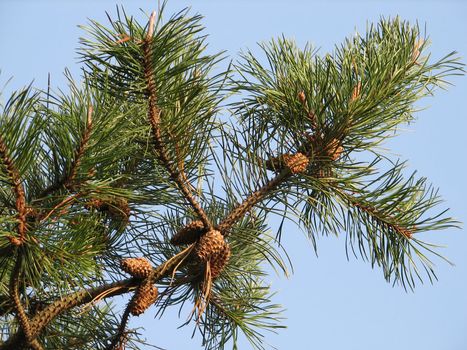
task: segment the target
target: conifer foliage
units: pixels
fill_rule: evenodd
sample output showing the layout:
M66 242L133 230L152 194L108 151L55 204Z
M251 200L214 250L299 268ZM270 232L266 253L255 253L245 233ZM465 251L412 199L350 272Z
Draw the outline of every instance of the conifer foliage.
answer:
M273 235L268 221L273 215L303 229L315 247L318 235L344 235L349 252L382 269L385 279L410 289L423 280L436 278L431 259L439 255L436 248L420 239L419 233L452 227L457 224L440 205L438 193L424 178L406 174L405 164L383 152L378 145L396 134L400 126L414 121L415 103L444 85L448 76L463 74L463 66L453 52L435 62L427 53L428 41L417 28L395 17L367 27L367 34L354 36L325 56L308 46L302 49L284 37L262 44L262 58L247 50L231 65L224 64L222 53L209 55L200 17L185 10L165 19L164 6L140 23L120 9L107 26L92 21L85 27L79 53L84 72L79 84L67 73L68 89L39 91L30 86L3 98L0 113L0 349L140 349L143 340L128 325L129 318L149 311L162 318L167 309L181 307L184 323L198 330L206 350L235 345L241 332L255 348L263 348L263 332L281 328L281 306L274 304L266 273L268 266L287 274L289 257L281 247L282 227ZM124 294L129 302L124 310L113 307L112 298Z

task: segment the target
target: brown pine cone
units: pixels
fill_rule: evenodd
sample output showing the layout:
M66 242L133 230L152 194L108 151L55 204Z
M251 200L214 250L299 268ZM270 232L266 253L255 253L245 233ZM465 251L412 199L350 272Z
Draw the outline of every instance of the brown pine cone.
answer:
M293 174L297 174L302 172L305 171L309 163L309 159L303 154L299 152L293 155L289 154L285 154L283 155L283 159L285 164L290 170Z
M226 244L223 236L220 231L215 230L211 230L204 234L200 239L195 248L195 251L200 260L205 262L209 260L210 257L214 255L219 253L225 249Z
M128 258L122 260L120 266L122 270L137 278L147 278L152 270L152 266L150 262L145 258L141 257L139 258Z
M154 304L157 299L158 295L158 291L157 287L150 283L145 281L138 287L131 301L130 312L132 315L137 316L143 313L153 304Z
M225 242L223 249L219 252L218 253L211 256L209 263L210 265L211 275L213 279L217 278L223 270L230 258L231 254L230 246L226 243Z
M226 265L231 255L230 247L219 230L211 230L201 237L195 248L195 252L200 261L204 264L209 264L211 272L211 277L214 279L218 277Z
M170 242L175 245L180 245L191 244L197 241L202 235L206 230L202 221L201 220L197 220L191 222L181 229L171 238Z

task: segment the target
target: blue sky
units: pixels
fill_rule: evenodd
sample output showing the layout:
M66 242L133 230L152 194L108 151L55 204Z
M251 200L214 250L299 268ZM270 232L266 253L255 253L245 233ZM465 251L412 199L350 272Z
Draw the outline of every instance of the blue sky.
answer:
M275 300L286 307L284 324L288 327L277 335L267 335L267 342L281 349L407 350L412 349L437 350L467 350L467 237L465 229L434 232L426 235L426 240L447 246L440 251L455 264L454 268L438 260L436 269L439 279L434 285L426 284L407 294L401 287L393 287L385 282L381 273L362 261L346 260L343 235L338 239L331 237L318 239L318 259L303 234L291 226L284 243L294 263L295 274L288 279L271 276L271 283L277 292ZM257 49L255 44L283 34L296 40L301 47L309 41L324 53L357 30L363 33L367 21L377 21L381 15L392 17L398 15L405 19L425 25L432 41L431 52L435 59L456 49L467 63L467 2L460 1L210 1L171 1L167 13L191 6L193 13L203 13L210 51L225 50L234 59L241 48ZM78 68L75 51L81 31L76 27L91 18L105 23L105 10L114 13L116 4L123 4L128 13L140 16L140 8L148 12L157 7L157 1L20 1L0 0L0 87L11 76L15 76L7 91L28 84L32 79L37 87L45 88L49 71L53 86L58 87L65 82L61 74L66 66L77 74ZM418 121L399 137L388 144L392 151L408 161L410 170L417 170L439 188L452 216L467 223L466 197L467 143L467 78L457 77L450 80L455 84L446 91L438 91L435 97L420 102L427 109L418 113ZM169 349L199 349L199 338L191 339L191 329L176 330L185 317L177 320L175 314L161 320L153 320L154 309L131 324L146 326L145 335L157 345ZM250 349L249 344L242 342L240 349Z

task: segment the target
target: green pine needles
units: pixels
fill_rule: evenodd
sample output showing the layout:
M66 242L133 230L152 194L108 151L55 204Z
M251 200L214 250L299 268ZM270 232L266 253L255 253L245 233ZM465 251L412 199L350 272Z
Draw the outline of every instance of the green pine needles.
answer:
M435 62L427 52L428 42L417 28L395 17L367 27L367 34L354 36L325 56L310 47L301 49L284 37L262 45L262 58L248 51L223 71L223 53L208 56L201 18L183 11L163 21L163 7L141 25L121 9L107 27L92 21L86 28L79 52L83 66L81 83L76 83L68 72L67 92L39 91L30 86L11 95L0 108L0 349L136 349L143 344L137 332L127 326L129 318L149 310L161 318L169 308L181 308L184 323L199 332L205 349L220 349L235 344L242 333L256 349L263 348L263 331L281 328L281 307L274 303L266 272L270 268L288 274L288 256L280 244L283 228L294 223L305 231L315 247L318 235L345 235L348 255L361 257L382 270L386 280L410 289L423 280L436 278L431 258L439 256L435 246L421 240L419 233L457 226L440 205L438 193L423 177L407 174L404 163L382 151L379 145L399 131L400 126L413 122L416 102L446 84L445 78L465 72L454 52ZM128 304L120 313L112 304L112 297L127 294ZM268 222L273 215L283 221L275 236Z

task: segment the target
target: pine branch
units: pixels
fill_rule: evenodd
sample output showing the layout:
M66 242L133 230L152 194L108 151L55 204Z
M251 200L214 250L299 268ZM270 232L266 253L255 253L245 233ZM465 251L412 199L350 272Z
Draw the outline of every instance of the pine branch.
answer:
M31 320L29 328L30 332L26 339L34 340L51 321L61 314L72 308L86 304L98 299L100 300L119 295L124 294L131 291L140 284L141 280L133 278L127 279L96 287L79 291L65 296L51 303L45 308L37 313ZM164 278L170 276L174 273L174 269L181 267L185 259L192 251L193 246L190 246L166 261L154 269L148 279L149 283L155 283ZM0 350L13 350L18 349L24 341L24 337L27 330L22 329L0 346Z
M39 198L43 198L63 187L73 191L76 187L75 179L83 156L88 144L92 127L92 117L93 109L92 105L89 105L87 114L86 127L79 145L75 152L75 155L71 165L70 170L59 182L51 186L42 192L39 196ZM62 207L71 205L73 201L85 194L81 193L76 193L65 198L46 213L40 213L39 218L40 222L44 222L52 216L54 212Z
M309 163L312 163L312 160L319 159L324 155L327 159L329 154L333 155L337 153L338 144L323 146L321 141L318 146L314 149L305 144L299 145L297 148L304 151L305 154L298 153L294 155L282 155L276 159L261 160L258 162L270 170L282 170L274 178L270 180L262 187L258 190L252 193L240 204L233 209L222 221L216 228L224 234L228 234L229 229L249 211L257 204L264 200L274 190L291 176L306 169ZM315 121L316 117L311 111L308 118L312 119L314 135L320 133ZM298 99L303 103L304 96L301 92ZM319 164L315 166L319 171ZM338 159L331 156L332 160ZM316 140L323 141L316 137ZM339 150L339 155L343 151Z
M69 170L62 178L60 181L54 184L47 188L40 194L38 198L43 198L60 189L64 187L71 190L76 186L75 181L79 167L81 163L84 153L88 145L89 140L92 128L92 119L93 109L92 105L89 105L87 115L86 126L80 142L77 148Z
M262 187L258 190L252 193L240 204L233 209L222 221L219 225L215 228L226 235L232 226L257 204L263 200L275 189L293 173L288 169L290 168L285 168L277 175L269 181Z
M125 333L126 327L130 317L130 311L132 306L131 301L130 301L126 307L122 315L120 324L117 332L114 337L112 341L106 349L107 350L118 350L120 345L124 343L125 339Z
M68 196L46 213L43 213L39 218L40 222L44 222L48 219L59 209L62 208L58 213L59 213L59 215L65 211L67 206L68 207L72 204L74 200L77 200L81 195L82 197L83 193L75 193L75 194Z
M413 228L404 227L395 223L395 219L391 215L387 215L375 207L368 204L363 203L353 196L340 190L334 188L343 199L356 208L368 214L375 221L380 225L388 228L396 232L407 239L411 239L414 233Z
M42 347L35 337L33 335L31 324L22 305L20 298L19 291L19 283L21 271L22 259L21 251L16 247L16 260L15 265L11 274L9 290L10 295L13 301L14 306L16 313L16 315L20 325L20 328L24 334L26 339L27 344L31 346L35 350L42 350Z
M15 197L16 197L15 206L17 213L17 221L18 219L17 227L18 237L8 237L10 243L16 246L20 246L24 243L26 239L25 235L27 230L26 221L26 203L25 192L18 172L15 167L14 163L10 156L6 145L1 136L0 137L0 159L3 163L6 168L8 176L9 176Z
M153 69L151 61L151 45L154 31L155 11L150 16L148 31L145 39L143 43L143 58L144 74L147 87L146 91L148 98L148 117L154 140L154 145L159 159L167 169L171 178L176 184L188 202L193 208L208 230L213 228L212 224L205 212L193 195L186 180L187 178L182 169L171 162L166 150L162 137L160 124L162 112L158 105L157 91L153 76Z
M60 299L53 302L34 316L31 321L31 337L34 338L38 337L42 331L54 318L72 308L78 306L86 304L93 301L97 297L102 294L106 294L103 299L129 292L138 285L138 280L131 278L85 290L82 290L65 296ZM10 337L5 343L0 345L0 350L14 350L20 348L24 341L24 335L23 330L21 330Z
M373 168L350 157L359 151L369 151L379 157L376 146L392 135L402 123L413 121L414 104L444 82L444 78L463 69L452 54L432 64L421 54L425 44L419 41L419 31L396 19L370 28L368 36L349 39L331 55L321 56L309 47L302 50L285 38L262 45L268 64L264 67L251 51L244 55L230 91L243 93L241 101L227 106L243 125L224 134L222 125L213 118L222 100L230 95L224 89L223 73L210 75L219 55L204 56L205 44L198 16L188 18L184 10L165 23L152 12L147 26L142 26L123 12L109 29L93 21L89 30L95 41L84 40L84 60L91 71L84 71L85 89L70 84L71 96L60 96L49 110L50 91L43 103L50 119L46 120L36 111L41 100L28 99L26 92L12 99L0 116L0 200L6 207L0 221L1 235L8 239L0 243L2 265L0 274L7 277L0 283L2 312L9 339L0 344L0 349L42 349L39 339L49 348L77 347L116 349L126 341L131 302L122 312L120 320L109 312L80 314L99 301L135 291L133 302L143 287L166 287L157 300L157 315L161 317L167 308L195 298L195 318L206 349L222 348L231 340L235 348L238 331L242 331L255 348L263 348L261 329L273 330L278 327L277 307L270 304L264 261L287 272L285 264L271 244L280 241L268 236L266 218L274 213L305 228L313 242L316 232L335 233L345 230L352 250L357 243L362 257L383 268L385 278L413 286L421 264L431 280L435 275L431 261L422 253L427 251L439 257L430 244L419 241L414 233L454 227L452 219L431 211L440 201L436 191L424 185L425 179L404 181L398 165L372 182ZM228 245L229 263L221 257L222 269L214 279L212 258L207 265L195 259L200 235L214 228L229 238L216 241ZM152 258L144 278L118 279L121 273L115 260L134 254ZM181 252L169 239L188 226L196 242ZM224 180L224 196L217 196L209 163L213 158ZM213 139L223 140L218 149L208 153ZM160 214L147 214L147 206L162 208ZM26 202L25 191L41 205L31 208L35 201ZM210 193L206 195L201 192L206 180ZM92 181L87 181L85 173L95 172ZM147 304L153 305L157 293ZM74 319L79 312L79 325Z

